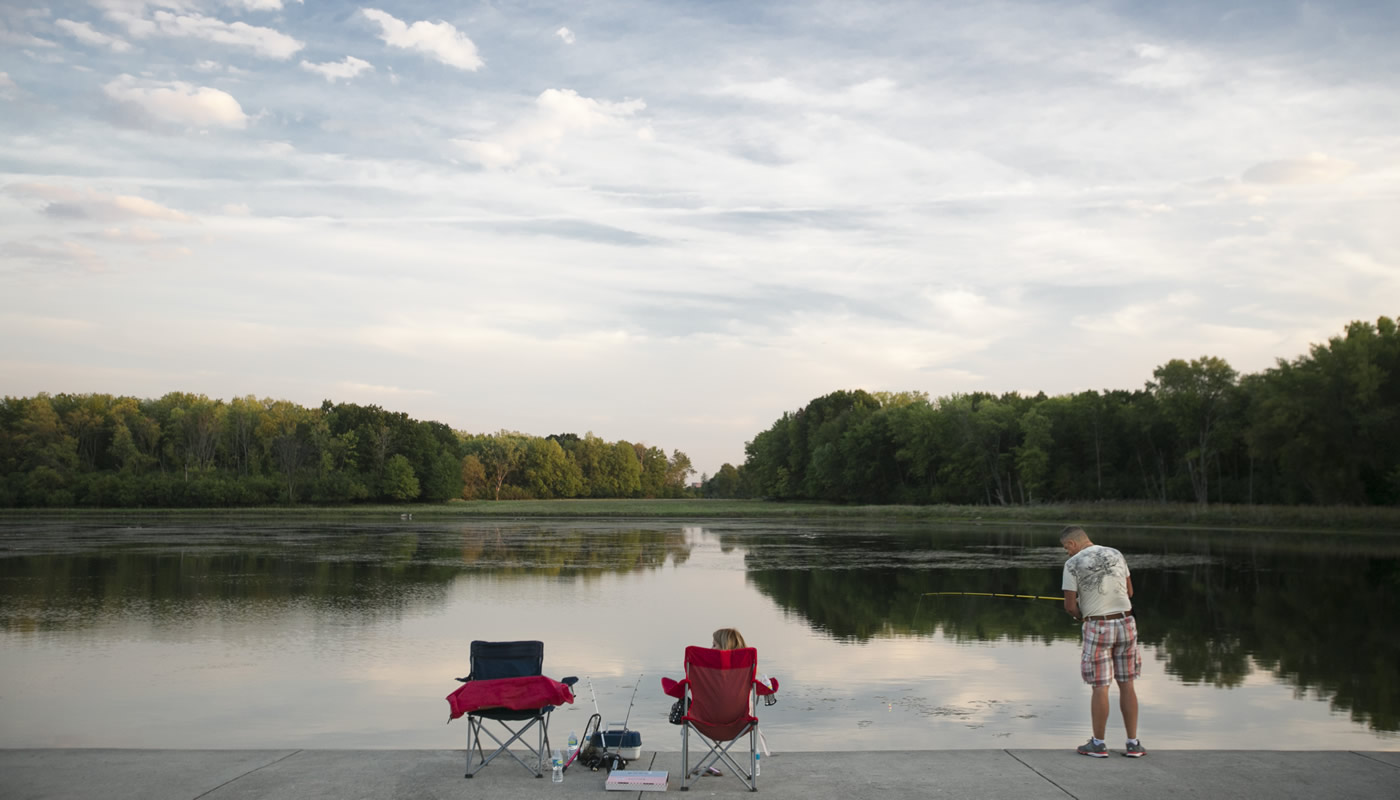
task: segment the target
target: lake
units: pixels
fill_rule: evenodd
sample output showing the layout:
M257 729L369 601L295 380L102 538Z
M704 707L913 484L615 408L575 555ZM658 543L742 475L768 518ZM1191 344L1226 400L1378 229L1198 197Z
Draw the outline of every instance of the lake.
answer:
M1088 736L1089 691L1078 679L1078 627L1054 601L926 595L931 592L998 592L1057 596L1063 559L1055 526L953 526L885 521L404 520L374 519L26 520L0 520L0 747L313 748L461 748L467 725L448 721L445 697L467 671L470 640L544 640L546 675L580 677L577 702L557 710L550 727L556 738L583 727L596 704L607 721L629 719L647 750L679 750L679 730L664 721L671 702L659 689L660 676L680 677L684 646L708 644L714 628L736 626L760 653L761 671L780 680L779 702L759 713L773 751L1075 747ZM1143 656L1141 735L1148 748L1397 749L1400 729L1400 537L1090 528L1096 542L1122 549L1132 569ZM1108 739L1123 738L1115 701Z

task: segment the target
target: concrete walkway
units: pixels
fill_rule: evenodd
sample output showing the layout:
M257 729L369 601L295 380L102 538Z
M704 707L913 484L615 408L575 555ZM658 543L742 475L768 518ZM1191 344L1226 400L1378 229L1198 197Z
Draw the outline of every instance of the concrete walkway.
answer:
M1068 750L972 750L960 751L779 753L763 761L759 793L770 798L1025 798L1143 800L1151 798L1400 798L1400 752L1152 751L1143 759L1089 759ZM462 751L324 751L302 750L264 751L17 749L0 751L0 798L7 800L232 800L243 798L303 800L473 798L500 800L597 796L638 799L648 792L604 792L606 773L570 768L562 785L535 778L512 761L495 761L473 779L465 780ZM751 796L739 781L729 775L701 779L686 796ZM645 753L628 768L671 771L670 792L679 790L680 753Z

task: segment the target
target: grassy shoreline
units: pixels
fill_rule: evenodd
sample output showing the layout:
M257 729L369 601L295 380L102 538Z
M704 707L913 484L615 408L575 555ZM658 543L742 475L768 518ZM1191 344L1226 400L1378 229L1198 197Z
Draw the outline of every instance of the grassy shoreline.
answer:
M443 504L167 509L0 509L0 519L131 517L245 518L252 517L372 517L410 515L427 519L611 518L786 519L883 519L954 523L965 522L1061 525L1069 523L1141 527L1212 528L1400 533L1400 507L1345 507L1167 504L1134 502L1049 504L1030 506L883 506L772 502L755 500L600 500L570 499L564 500L451 502Z

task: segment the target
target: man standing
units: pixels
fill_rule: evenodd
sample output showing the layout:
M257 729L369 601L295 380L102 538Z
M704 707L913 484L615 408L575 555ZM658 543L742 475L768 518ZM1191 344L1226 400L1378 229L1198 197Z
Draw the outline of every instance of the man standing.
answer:
M1131 601L1133 586L1126 561L1118 550L1093 544L1082 527L1070 526L1061 531L1060 542L1069 556L1063 572L1064 607L1070 615L1082 621L1081 676L1092 687L1091 714L1093 736L1087 743L1078 747L1077 753L1102 759L1109 754L1104 740L1109 712L1109 692L1110 678L1118 683L1122 715L1128 739L1123 755L1127 757L1142 757L1146 752L1137 737L1138 705L1134 682L1141 672L1141 659Z

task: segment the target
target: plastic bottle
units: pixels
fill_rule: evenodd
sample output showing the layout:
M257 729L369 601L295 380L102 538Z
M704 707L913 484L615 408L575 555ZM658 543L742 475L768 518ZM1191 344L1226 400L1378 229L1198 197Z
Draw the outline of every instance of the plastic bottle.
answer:
M553 768L552 781L555 783L563 783L563 759L560 750L554 749L552 752L552 764Z
M565 753L565 758L566 764L574 758L579 746L579 742L575 732L571 731L567 740L567 749Z
M761 772L761 761L762 753L755 753L754 770L754 777L758 777Z

